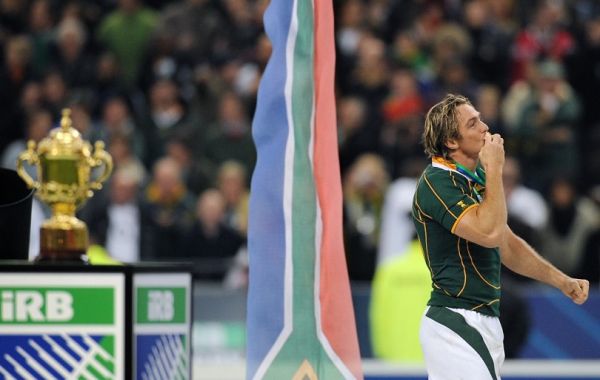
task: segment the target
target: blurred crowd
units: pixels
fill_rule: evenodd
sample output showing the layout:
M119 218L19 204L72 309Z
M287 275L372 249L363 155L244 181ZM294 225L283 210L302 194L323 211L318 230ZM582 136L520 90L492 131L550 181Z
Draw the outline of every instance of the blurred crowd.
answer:
M11 167L29 139L39 141L58 123L62 108L71 107L74 125L88 141L104 141L115 162L115 172L107 186L79 212L88 225L91 240L116 259L127 262L142 260L183 260L193 262L197 278L243 288L247 280L246 238L249 182L256 156L250 132L257 88L271 49L261 21L269 0L0 0L0 149L2 166ZM598 282L600 275L600 111L594 91L600 87L600 3L593 0L335 0L337 60L336 84L340 161L344 190L344 226L349 274L353 281L372 281L377 266L403 253L414 236L409 207L416 177L427 163L420 144L424 112L448 92L468 95L492 130L505 136L508 157L504 174L511 225L563 271ZM49 212L37 204L37 220Z
M344 177L346 246L351 278L370 282L377 267L392 261L409 248L414 232L410 215L415 182L426 163L420 142L425 112L447 93L459 93L468 96L492 131L504 135L507 155L504 182L511 227L563 271L598 283L600 263L599 228L600 224L600 157L599 153L600 117L595 92L600 82L600 4L596 1L541 0L537 1L489 0L467 0L425 1L348 0L337 2L337 46L338 124L340 135L340 159Z

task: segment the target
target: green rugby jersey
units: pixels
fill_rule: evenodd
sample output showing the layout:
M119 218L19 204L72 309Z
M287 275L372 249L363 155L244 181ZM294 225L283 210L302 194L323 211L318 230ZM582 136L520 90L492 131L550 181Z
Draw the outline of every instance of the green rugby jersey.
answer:
M467 309L477 311L487 315L499 316L500 284L500 276L501 262L499 248L486 248L461 238L453 233L457 223L467 210L478 205L485 189L458 172L455 165L440 158L434 158L431 165L427 167L418 182L413 201L412 216L423 251L425 260L432 278L432 292L428 305Z

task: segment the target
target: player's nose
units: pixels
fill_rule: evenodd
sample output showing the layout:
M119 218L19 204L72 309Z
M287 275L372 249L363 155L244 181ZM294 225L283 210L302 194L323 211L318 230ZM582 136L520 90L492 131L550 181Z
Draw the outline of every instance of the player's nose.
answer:
M483 121L480 122L482 132L484 133L489 131L489 126Z

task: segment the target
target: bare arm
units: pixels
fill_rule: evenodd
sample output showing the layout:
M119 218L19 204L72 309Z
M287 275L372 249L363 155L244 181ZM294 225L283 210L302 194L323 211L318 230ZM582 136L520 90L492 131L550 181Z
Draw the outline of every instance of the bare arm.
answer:
M505 228L507 221L507 210L502 181L502 170L504 162L504 156L503 139L497 134L492 136L488 134L486 137L485 144L480 153L480 160L486 171L486 182L485 197L479 206L475 207L465 212L458 222L453 232L458 236L482 246L490 248L499 247L504 238Z
M541 256L526 242L515 234L506 226L505 238L500 247L502 263L512 271L522 275L545 283L555 287L562 291L565 295L573 300L577 304L582 304L587 300L589 289L589 281L582 279L576 279L568 276L559 270Z

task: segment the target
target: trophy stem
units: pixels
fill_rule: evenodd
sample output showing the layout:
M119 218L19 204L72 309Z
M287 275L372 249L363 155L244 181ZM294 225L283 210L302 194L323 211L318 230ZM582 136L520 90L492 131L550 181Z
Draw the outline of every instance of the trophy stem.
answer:
M54 215L63 215L71 217L74 217L76 210L76 205L72 203L60 202L62 203L56 203L51 206Z

